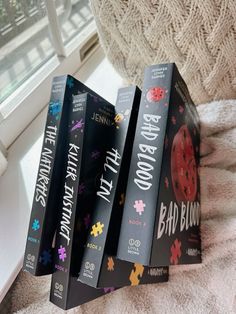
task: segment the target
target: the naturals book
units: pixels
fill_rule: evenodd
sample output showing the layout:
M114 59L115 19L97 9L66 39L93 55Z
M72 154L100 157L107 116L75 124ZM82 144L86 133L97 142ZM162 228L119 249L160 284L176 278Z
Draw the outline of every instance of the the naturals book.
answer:
M73 92L75 91L70 84L70 79L67 75L54 78L52 82L51 95L44 134L43 142L38 171L28 232L24 261L23 265L23 269L34 275L44 275L52 272L52 245L55 229L58 201L58 195L60 192L60 179L62 172L63 159L65 152L66 139L63 133L67 123L68 113Z
M151 266L160 266L197 263L201 262L200 215L200 188L198 171L199 161L199 146L200 142L198 114L189 94L187 87L174 64L163 64L146 67L143 88L137 125L133 148L120 235L117 257L123 260Z
M69 114L68 130L67 134L68 142L66 156L64 160L65 166L64 176L60 179L63 183L63 189L60 203L58 208L59 212L56 239L54 259L55 267L55 271L52 276L52 280L50 300L65 310L68 306L68 296L73 281L78 273L87 233L87 228L90 221L91 212L96 190L99 183L103 165L104 155L112 139L112 131L115 127L114 118L114 106L103 99L99 97L95 97L87 92L73 97L72 107ZM56 283L63 287L61 297L57 294Z

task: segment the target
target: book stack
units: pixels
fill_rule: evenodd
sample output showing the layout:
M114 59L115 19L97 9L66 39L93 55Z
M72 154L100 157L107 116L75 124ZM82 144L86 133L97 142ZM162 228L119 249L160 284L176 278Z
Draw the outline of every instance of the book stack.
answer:
M115 107L79 81L68 75L53 78L50 99L27 239L23 269L36 276L52 274L50 298L51 302L63 309L69 309L125 286L160 283L168 281L169 265L201 263L200 214L200 187L198 174L200 134L198 115L187 88L175 64L162 64L146 67L142 92L135 85L119 89Z

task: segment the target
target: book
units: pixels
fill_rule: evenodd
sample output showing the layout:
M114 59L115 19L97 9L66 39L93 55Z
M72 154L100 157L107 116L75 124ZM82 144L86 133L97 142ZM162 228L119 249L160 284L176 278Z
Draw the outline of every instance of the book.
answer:
M55 243L55 236L58 219L58 208L60 199L59 197L62 193L63 186L60 179L64 170L64 161L67 145L67 138L65 135L67 129L69 112L71 108L73 100L78 95L87 91L96 102L98 99L105 100L81 82L69 75L64 75L53 78L50 99L47 116L42 148L39 165L29 225L23 265L23 270L27 271L36 276L51 274L54 268L53 263L53 259ZM80 128L80 121L74 121L73 130Z
M111 287L109 287L101 289L96 289L77 281L76 277L72 277L70 283L70 288L68 291L67 298L67 302L64 306L59 303L55 304L56 305L60 308L64 310L68 310L75 307L79 306L95 299L99 297L112 292L116 290L115 288ZM63 297L63 294L64 288L60 283L56 282L55 282L53 287L54 295L59 299Z
M70 99L73 91L68 85L69 81L67 75L54 78L52 82L51 95L48 110L40 159L35 189L26 245L24 260L23 265L23 269L36 276L51 273L52 269L52 243L55 232L56 210L58 203L58 198L57 196L60 191L60 184L53 183L60 178L62 171L62 162L65 149L65 139L63 132L66 126Z
M198 171L199 161L199 148L200 140L199 119L196 108L191 99L186 85L178 71L176 64L166 64L154 65L146 68L144 78L143 89L133 148L120 234L117 255L119 259L154 267L167 266L173 264L189 264L201 262L200 211L200 188Z
M118 259L115 255L109 255L105 253L99 271L99 275L98 279L96 283L92 280L86 280L85 278L93 278L93 272L96 266L93 263L87 262L83 270L84 276L80 277L79 281L88 285L95 288L102 288L107 287L120 288L126 286L133 286L145 284L151 284L158 283L167 282L169 278L169 267L150 267L137 263L132 263Z
M149 269L139 264L135 264L119 260L115 257L116 253L125 195L133 141L134 137L140 100L141 92L136 86L132 86L119 89L115 107L116 113L115 117L116 127L112 142L110 148L106 153L103 169L100 179L100 184L96 193L89 231L86 243L79 275L78 280L93 287L105 287L109 286L118 287L129 285L167 281L168 277L168 269Z
M99 97L95 97L89 93L83 93L78 95L74 96L71 110L69 114L68 131L67 135L68 141L66 157L64 161L66 166L64 175L61 179L64 187L59 208L59 216L57 228L54 261L55 269L52 275L52 279L50 299L53 303L64 309L68 307L68 295L71 288L72 279L78 272L80 265L87 233L87 227L89 223L91 212L96 190L102 170L104 157L107 148L110 144L115 126L114 119L114 106L103 99ZM55 289L55 283L61 286L63 291L60 297Z
M92 286L97 287L98 280L104 255L107 250L114 254L116 253L114 249L118 240L116 226L120 225L122 214L122 206L119 206L120 198L124 196L125 191L124 183L127 179L127 171L130 161L132 145L136 124L141 92L136 86L131 86L119 89L115 107L115 117L116 127L113 135L113 139L109 148L106 153L103 167L103 171L100 178L100 182L94 202L90 226L82 261L79 280ZM94 265L94 269L91 276L87 276L86 267L88 263ZM112 219L114 222L114 228L109 227ZM112 243L108 242L108 237L112 237ZM108 235L109 229L112 234ZM113 247L108 248L109 244Z
M94 288L77 280L76 276L71 276L69 285L66 296L67 300L65 303L61 302L55 302L55 298L61 301L64 297L64 291L65 287L58 281L54 281L51 287L51 293L53 293L53 297L50 296L50 301L60 308L66 310L70 309L88 302L101 296L107 294L116 290L123 286L136 286L142 284L149 283L166 282L168 279L168 267L153 268L145 267L139 264L128 263L108 256L107 265L104 264L102 271L101 284L105 288ZM107 284L112 282L113 279L119 287L109 286ZM93 265L89 264L87 269L93 269Z

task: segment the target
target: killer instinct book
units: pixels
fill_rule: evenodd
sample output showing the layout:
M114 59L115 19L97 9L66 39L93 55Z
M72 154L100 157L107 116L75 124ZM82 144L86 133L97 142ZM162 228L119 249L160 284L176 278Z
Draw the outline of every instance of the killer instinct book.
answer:
M51 94L47 117L41 154L32 207L26 244L25 256L24 257L23 269L36 276L50 274L53 269L53 258L55 242L55 235L58 217L59 196L63 187L61 182L61 178L63 171L63 162L66 151L67 143L67 138L66 133L68 121L68 116L73 102L80 93L88 92L95 101L102 98L82 83L69 75L55 77L52 82ZM75 120L72 127L75 131L81 127L80 121Z
M70 100L73 92L68 85L68 78L66 75L53 78L51 94L46 123L37 177L29 226L25 253L23 265L23 269L34 275L44 275L50 273L52 268L52 244L55 231L56 211L58 203L58 195L60 191L60 184L53 184L53 182L59 182L62 170L62 161L65 151L65 139L63 131L66 126Z
M199 150L200 140L199 119L196 108L192 101L187 88L175 64L161 64L147 67L145 71L143 89L134 142L125 202L120 233L117 256L119 259L151 266L165 266L169 265L201 263L200 213L200 188L198 171L199 163Z
M65 163L65 167L64 178L62 178L64 188L62 192L62 196L59 208L59 217L58 221L54 256L55 270L52 277L50 300L55 304L64 309L68 308L68 295L78 272L80 265L87 233L87 229L90 219L91 211L97 187L102 170L104 157L107 147L110 147L110 143L112 139L113 129L115 129L114 117L115 113L114 106L99 97L95 97L88 93L83 93L74 97L71 110L69 116L69 125L67 137L68 141ZM62 292L59 296L56 286L62 287Z

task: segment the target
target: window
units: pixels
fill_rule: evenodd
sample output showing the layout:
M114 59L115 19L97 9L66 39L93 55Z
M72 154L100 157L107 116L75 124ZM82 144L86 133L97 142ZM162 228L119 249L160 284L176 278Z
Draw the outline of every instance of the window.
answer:
M49 99L51 78L55 75L68 73L73 74L78 68L92 49L97 45L98 41L94 20L90 9L88 0L0 0L0 140L7 148L32 120L42 109L46 104Z

